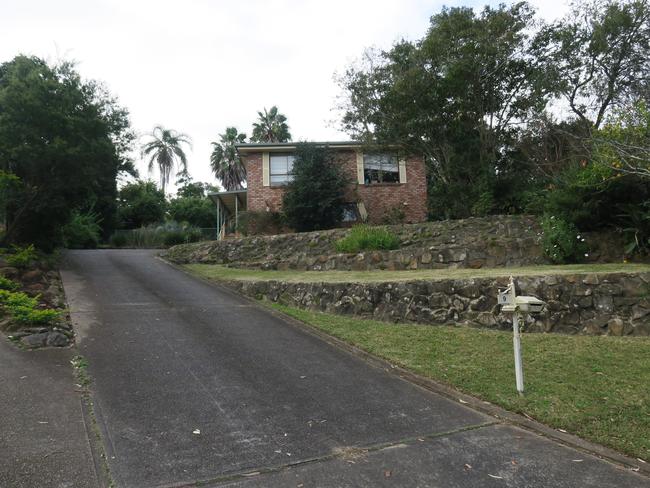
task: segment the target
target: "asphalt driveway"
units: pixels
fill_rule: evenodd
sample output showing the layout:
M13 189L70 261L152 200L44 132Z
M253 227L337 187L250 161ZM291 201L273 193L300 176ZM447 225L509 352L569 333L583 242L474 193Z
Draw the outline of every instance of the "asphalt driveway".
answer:
M531 486L568 487L650 487L650 481L627 470L514 427L411 384L325 342L237 296L189 276L156 259L153 252L136 250L69 251L61 272L78 336L78 350L89 361L96 418L103 436L110 472L117 486L138 488L191 485L200 481L212 486L311 486L516 487Z

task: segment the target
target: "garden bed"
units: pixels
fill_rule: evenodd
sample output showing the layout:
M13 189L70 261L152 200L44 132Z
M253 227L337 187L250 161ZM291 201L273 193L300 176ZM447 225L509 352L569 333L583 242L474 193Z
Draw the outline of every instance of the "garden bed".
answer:
M65 306L65 298L60 276L54 265L54 257L46 258L39 255L29 248L3 254L0 258L0 330L6 334L10 340L25 348L56 347L66 347L74 341L74 333Z

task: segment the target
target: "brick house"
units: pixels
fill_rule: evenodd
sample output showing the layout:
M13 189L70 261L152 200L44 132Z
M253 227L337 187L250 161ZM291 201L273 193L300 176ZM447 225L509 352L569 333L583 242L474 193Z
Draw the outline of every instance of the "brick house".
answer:
M344 167L349 179L352 183L346 190L347 203L344 214L344 221L350 223L365 221L375 224L382 223L389 214L402 214L406 223L424 222L427 216L427 191L424 158L416 155L403 157L393 153L364 152L363 147L357 142L324 142L317 144L329 147L334 153L335 160ZM243 210L276 212L281 210L284 187L291 179L291 170L297 143L244 143L236 146L247 172L247 189L234 192L227 192L211 195L223 215L221 222L236 219L236 213Z

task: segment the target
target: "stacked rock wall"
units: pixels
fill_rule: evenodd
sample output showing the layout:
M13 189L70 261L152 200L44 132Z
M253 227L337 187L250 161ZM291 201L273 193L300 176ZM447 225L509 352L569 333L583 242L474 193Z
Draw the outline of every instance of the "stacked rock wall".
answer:
M288 283L276 281L228 281L227 285L248 296L306 309L394 322L407 322L436 325L464 325L489 328L507 328L511 326L510 317L502 313L496 299L498 289L508 285L508 276L500 278L463 279L455 280L360 283ZM554 332L597 335L650 335L650 273L609 273L599 274L528 276L516 278L518 294L538 296L548 304L543 312L536 317L527 316L524 330L534 332Z

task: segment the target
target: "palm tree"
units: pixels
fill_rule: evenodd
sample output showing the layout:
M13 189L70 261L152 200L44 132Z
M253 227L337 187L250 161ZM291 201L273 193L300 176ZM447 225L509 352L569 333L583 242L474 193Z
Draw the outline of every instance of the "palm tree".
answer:
M221 182L226 191L238 190L243 188L243 184L246 180L246 171L245 167L242 163L236 148L234 144L246 142L246 134L240 132L234 127L228 127L224 134L220 134L220 142L211 142L214 147L210 158L211 168L215 175Z
M253 130L251 142L267 142L271 143L278 142L288 142L291 138L289 131L289 127L286 122L287 118L283 114L279 113L277 107L273 106L268 112L265 107L263 113L258 111L258 122L253 123Z
M155 164L158 166L162 191L165 192L165 188L169 181L172 172L177 163L180 168L179 173L187 173L187 157L181 145L187 145L191 148L191 140L189 136L171 129L166 129L161 126L155 126L151 134L148 134L151 140L142 145L142 158L149 158L148 165L149 173L153 170Z

